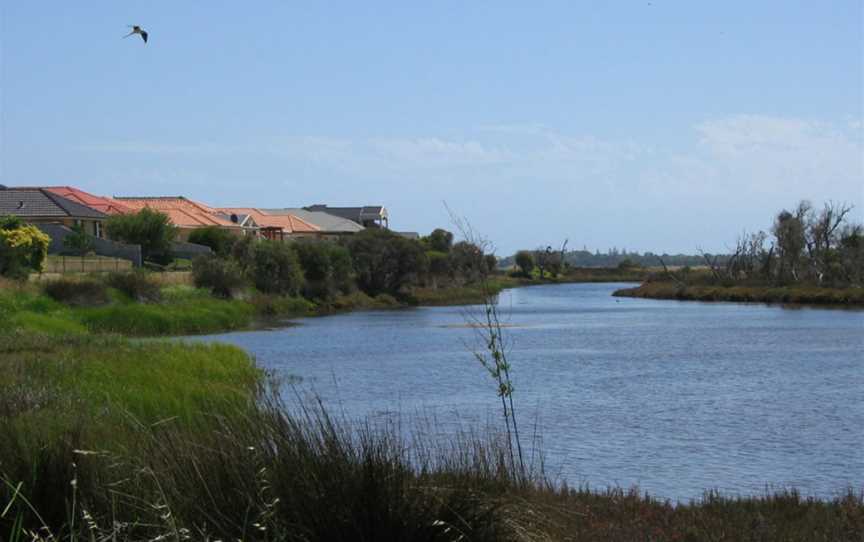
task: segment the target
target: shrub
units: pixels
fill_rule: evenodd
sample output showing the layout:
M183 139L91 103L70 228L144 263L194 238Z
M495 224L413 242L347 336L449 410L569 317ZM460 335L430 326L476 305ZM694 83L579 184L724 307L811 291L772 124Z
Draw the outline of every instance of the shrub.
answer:
M73 254L83 256L93 249L93 238L86 233L82 224L75 224L72 228L72 233L66 235L63 239L64 248Z
M141 302L153 302L161 300L160 286L151 277L146 271L130 271L128 272L119 272L110 274L107 281L108 285L119 290L132 299Z
M516 264L520 269L523 276L530 277L535 267L535 261L532 251L522 250L517 253L515 258Z
M410 283L411 279L423 274L428 270L428 262L422 246L419 242L402 237L381 229L367 229L351 237L346 243L351 256L358 286L368 294L374 296L380 293L397 294L402 287Z
M26 278L30 271L40 271L47 254L50 238L35 226L23 223L19 218L12 216L0 217L0 275L16 278Z
M450 253L451 263L454 272L465 280L471 282L476 280L486 272L486 263L482 249L478 246L463 240L453 246Z
M235 291L245 286L245 280L239 266L232 260L223 259L212 256L198 256L193 261L193 281L196 287L208 289L215 295L228 298L232 297Z
M345 293L350 292L352 285L352 270L350 254L345 248L330 242L314 241L316 242L302 242L296 245L297 255L305 277L304 296L311 298L329 299L340 292Z
M89 279L79 280L66 278L62 278L45 283L43 287L44 292L50 297L55 300L73 306L95 306L107 304L110 300L105 284Z
M197 229L190 233L188 240L191 243L197 244L209 247L217 255L223 257L230 255L233 247L238 238L228 230L215 226L210 226Z
M293 246L279 241L262 241L255 245L253 253L253 260L251 272L253 282L256 288L262 292L294 296L300 293L303 283L303 276L300 264Z
M426 255L428 262L429 274L437 278L449 276L452 272L452 266L448 254L437 251L428 251Z
M429 251L448 253L452 246L454 237L452 232L439 228L431 232L429 236L425 237L422 241Z
M140 245L144 259L156 259L163 263L169 263L170 259L171 245L176 236L177 230L170 222L169 217L165 214L145 207L136 213L111 216L106 223L106 230L109 237L114 240L130 244Z

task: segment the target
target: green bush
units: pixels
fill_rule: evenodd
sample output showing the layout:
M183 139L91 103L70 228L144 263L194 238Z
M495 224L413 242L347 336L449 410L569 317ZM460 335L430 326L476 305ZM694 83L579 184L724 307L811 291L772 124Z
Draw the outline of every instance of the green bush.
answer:
M0 275L18 279L25 279L31 271L41 271L43 262L47 256L47 251L50 244L50 238L35 226L23 223L17 216L2 216L0 220Z
M350 254L344 247L325 241L299 242L296 246L297 255L305 277L305 284L303 290L303 296L313 299L329 299L340 293L349 293L352 286L352 270Z
M110 300L107 289L105 284L91 279L77 279L62 278L45 283L43 287L45 294L55 300L70 306L97 306L107 304Z
M530 278L535 267L535 262L533 253L530 251L522 250L516 253L515 260L516 264L520 269L522 276Z
M161 300L161 292L160 287L147 272L143 271L113 272L108 277L107 282L109 286L120 291L133 300L144 303L149 302L155 302Z
M347 241L347 247L350 253L355 272L358 287L371 296L381 293L398 294L401 289L425 274L428 269L428 260L420 242L399 236L387 230L370 228L354 235Z
M215 226L207 226L209 227L199 228L190 233L188 240L191 243L197 244L209 247L217 255L223 257L230 255L233 247L238 238L228 230Z
M169 217L165 214L145 207L136 213L111 216L106 222L106 231L109 237L113 240L129 244L136 244L141 246L143 258L147 260L155 260L159 263L166 264L170 262L171 244L177 235L177 228L171 224Z
M267 241L258 242L254 247L251 271L252 279L255 286L260 292L294 296L299 294L303 285L303 273L295 251L292 245L277 241Z
M242 270L233 260L220 258L213 256L198 256L193 261L193 281L196 287L208 289L216 296L227 298L233 297L234 293L246 285Z

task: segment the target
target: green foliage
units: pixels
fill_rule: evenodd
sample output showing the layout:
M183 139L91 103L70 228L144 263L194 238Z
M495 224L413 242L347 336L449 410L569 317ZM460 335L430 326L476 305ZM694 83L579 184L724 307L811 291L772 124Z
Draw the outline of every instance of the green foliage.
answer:
M231 254L235 241L239 238L226 229L215 226L209 226L196 229L190 233L188 240L191 243L207 246L211 248L215 254L221 257L226 257Z
M43 290L48 296L57 301L67 305L84 307L91 306L97 306L107 304L110 300L106 286L104 283L91 279L80 279L61 278L44 283Z
M496 256L492 254L486 254L484 257L484 266L485 272L490 273L494 273L498 266L498 260Z
M382 229L367 229L351 237L347 242L347 247L350 253L356 275L358 287L368 294L374 296L380 293L398 294L401 289L426 272L428 265L423 247L419 242L402 237Z
M428 251L431 251L445 253L449 253L452 246L454 237L453 233L443 229L439 228L432 231L429 236L423 238L422 241Z
M169 218L166 214L145 207L136 213L116 215L111 216L106 223L106 232L111 239L128 244L136 244L141 246L143 258L147 260L155 259L159 260L170 259L171 245L177 234L177 228L172 225Z
M475 244L466 241L462 241L453 245L450 253L451 265L455 273L462 277L468 282L474 282L487 273L487 266L484 255L483 250Z
M515 259L516 265L520 268L522 276L530 277L535 267L534 255L531 251L524 250L517 252Z
M193 281L196 287L207 289L217 296L225 298L231 298L235 292L246 285L246 281L239 265L233 259L225 259L210 255L197 256L193 261Z
M449 255L447 253L436 251L427 251L426 255L428 262L428 266L429 274L436 280L451 276L453 271Z
M258 290L265 293L294 296L299 294L303 285L303 273L295 251L292 245L279 241L264 240L254 246L251 274L253 283Z
M72 232L64 237L63 240L64 248L76 255L84 256L93 249L93 241L91 236L87 234L82 224L76 224L71 227Z
M150 302L158 302L161 298L161 292L159 284L153 279L150 273L142 270L135 270L124 272L117 272L109 274L107 278L107 285L118 290L134 301L145 303Z
M43 263L47 256L47 251L50 244L50 238L35 226L23 223L18 217L10 216L1 216L0 221L0 275L18 279L25 279L31 271L41 271Z
M341 293L346 293L351 290L353 272L350 255L345 248L334 243L326 241L304 241L295 245L298 256L305 277L304 296L315 299L329 299Z
M254 308L248 302L211 299L199 299L193 302L164 305L155 304L147 305L137 303L127 304L118 304L101 307L76 310L75 316L90 330L97 333L117 333L129 336L155 336L211 333L248 327L254 315Z

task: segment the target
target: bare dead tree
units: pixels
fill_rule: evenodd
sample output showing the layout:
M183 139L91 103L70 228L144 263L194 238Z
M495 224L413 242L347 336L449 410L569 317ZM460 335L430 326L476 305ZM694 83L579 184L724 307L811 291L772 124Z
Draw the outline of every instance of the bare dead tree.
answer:
M661 256L656 256L662 266L664 270L665 275L672 279L679 287L686 287L686 284L682 281L673 273L669 269L664 261Z

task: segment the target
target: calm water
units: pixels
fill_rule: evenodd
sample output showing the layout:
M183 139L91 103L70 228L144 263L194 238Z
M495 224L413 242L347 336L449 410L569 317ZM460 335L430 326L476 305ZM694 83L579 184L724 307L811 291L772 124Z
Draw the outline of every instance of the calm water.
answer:
M568 480L597 487L635 485L655 495L682 500L699 497L704 489L715 488L729 494L759 494L770 488L794 486L809 496L832 497L847 487L864 487L864 312L820 309L788 309L758 305L618 299L609 296L620 284L572 284L522 288L503 293L501 305L508 318L517 407L525 432L537 422L549 471ZM498 400L488 377L473 359L466 344L475 344L473 331L464 327L463 308L444 307L382 312L367 312L298 320L301 325L277 330L235 333L203 338L231 342L254 354L263 367L302 378L302 386L313 390L351 418L396 413L433 413L439 420L482 421L498 415Z

